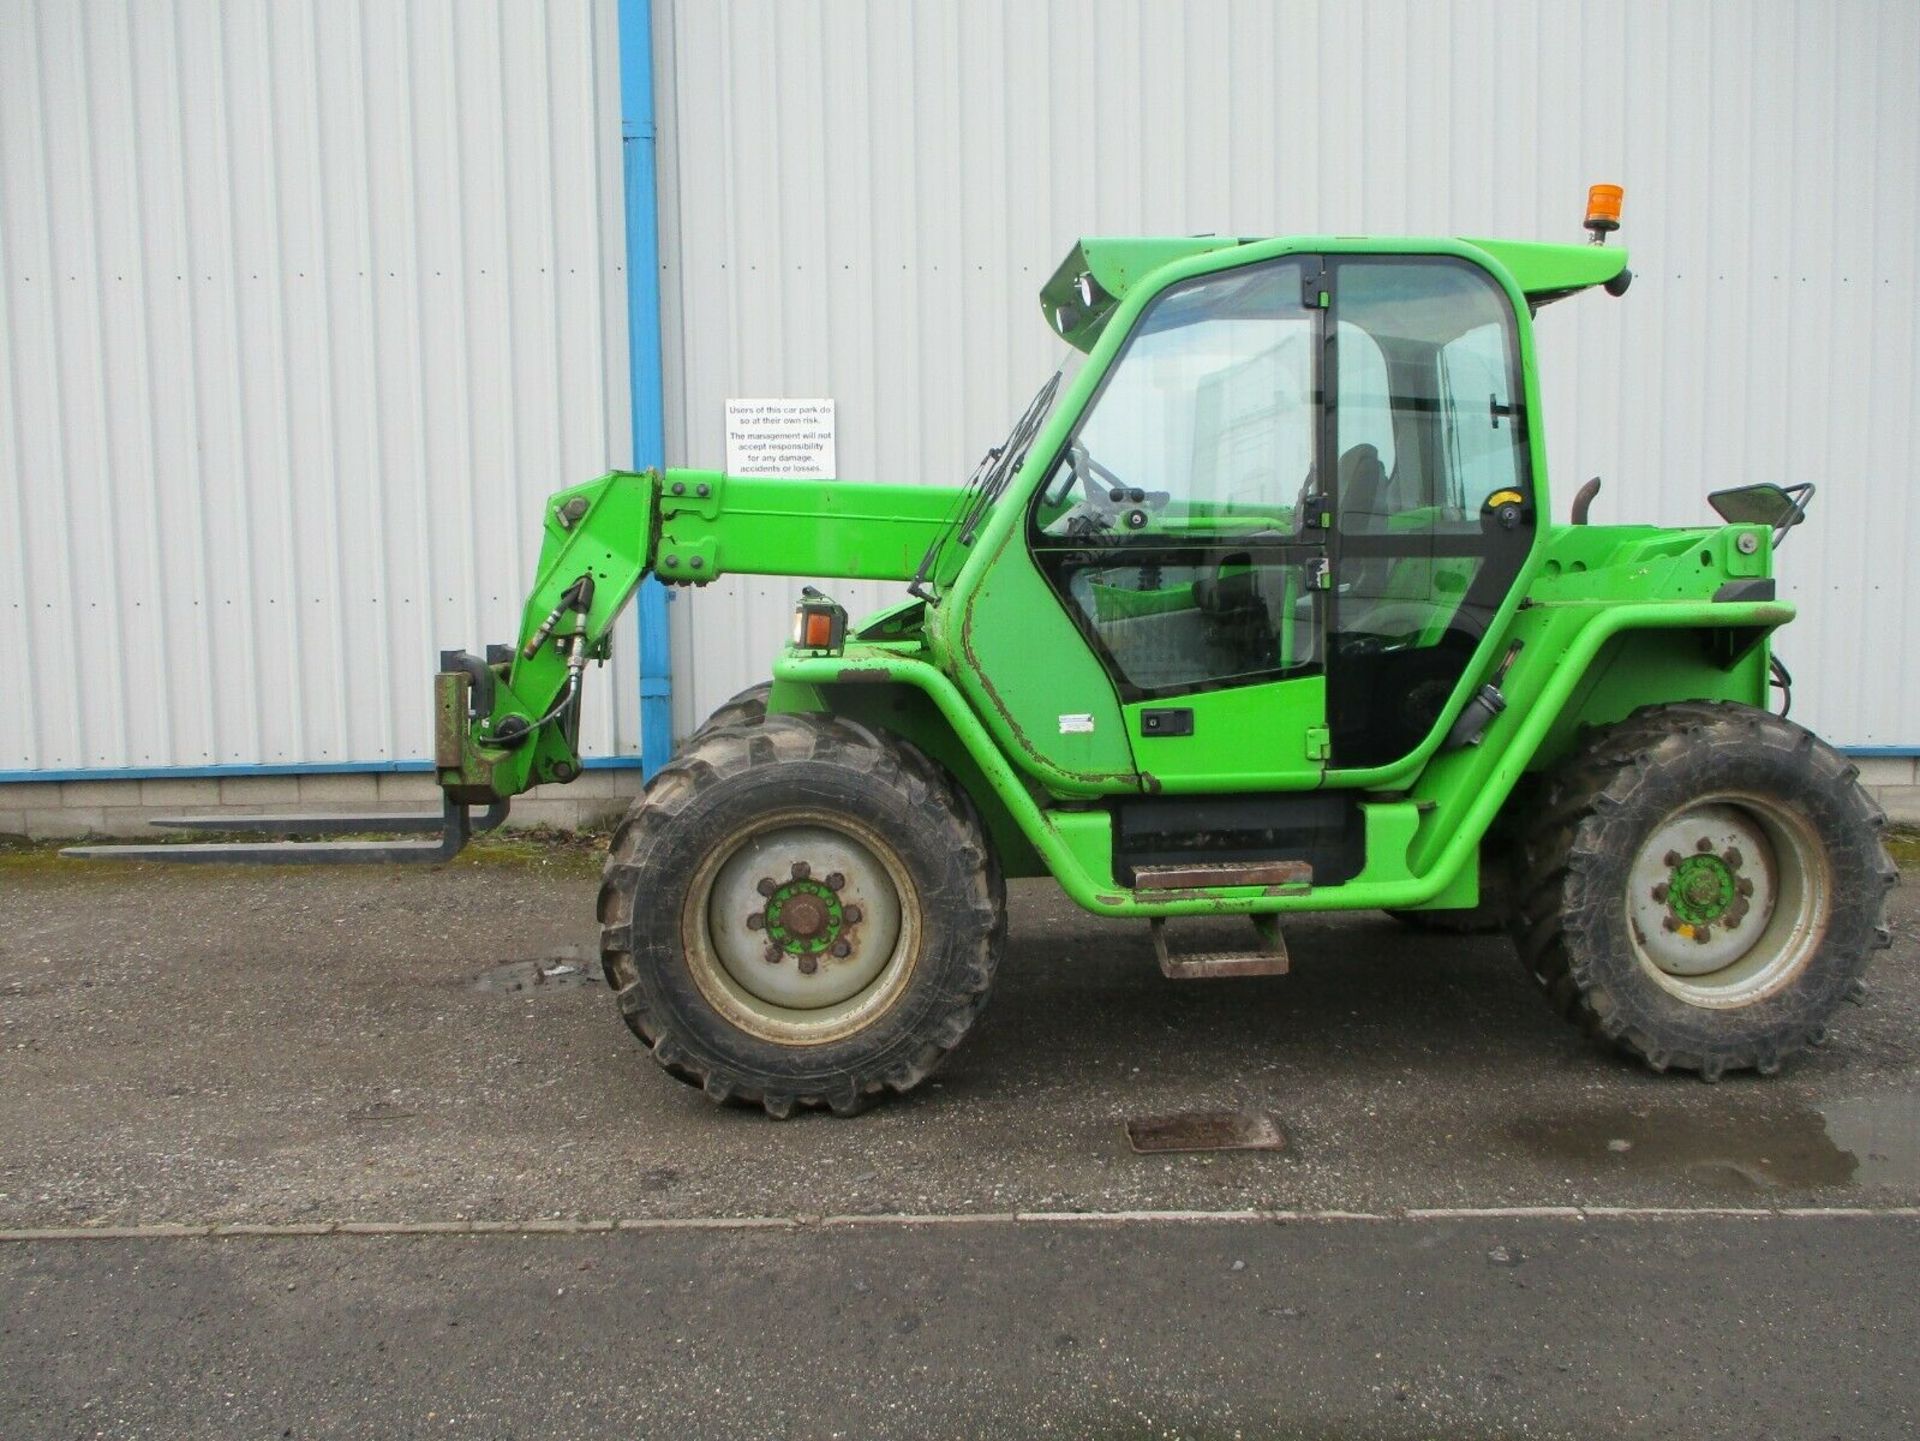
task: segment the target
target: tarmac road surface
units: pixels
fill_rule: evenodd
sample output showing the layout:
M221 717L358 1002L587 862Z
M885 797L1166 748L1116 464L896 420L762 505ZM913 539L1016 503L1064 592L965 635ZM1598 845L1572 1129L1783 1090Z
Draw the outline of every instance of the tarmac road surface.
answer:
M1015 886L1012 947L986 1022L929 1088L852 1121L717 1110L654 1068L591 975L593 875L575 856L532 864L485 853L436 871L95 870L0 856L0 1346L0 1437L233 1435L1112 1436L1897 1436L1913 1433L1920 1231L1920 928L1911 891L1894 894L1895 946L1827 1044L1772 1080L1654 1077L1595 1050L1547 1012L1501 942L1420 937L1372 914L1292 925L1290 977L1176 984L1159 977L1143 928L1086 918L1042 886ZM1139 1156L1125 1142L1127 1118L1204 1106L1270 1111L1289 1136L1282 1152ZM1198 922L1175 945L1231 943L1235 926Z

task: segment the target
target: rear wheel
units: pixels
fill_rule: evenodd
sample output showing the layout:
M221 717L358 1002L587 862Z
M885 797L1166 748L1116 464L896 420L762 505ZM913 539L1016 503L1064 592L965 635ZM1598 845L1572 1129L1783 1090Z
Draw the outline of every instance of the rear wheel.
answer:
M1525 838L1523 903L1512 929L1527 969L1564 1017L1660 1069L1687 1069L1712 1080L1734 1069L1776 1070L1785 1057L1822 1039L1838 1003L1863 993L1862 975L1872 952L1890 941L1880 919L1885 895L1898 876L1879 840L1885 817L1857 784L1855 768L1809 732L1767 712L1732 704L1688 703L1648 708L1597 734L1551 782L1544 807Z
M664 1067L717 1100L759 1104L776 1117L810 1105L853 1114L880 1093L915 1087L964 1038L984 1006L1004 940L1003 887L977 821L931 765L905 745L833 716L776 716L699 735L654 781L617 831L604 875L599 907L605 969L629 1025Z

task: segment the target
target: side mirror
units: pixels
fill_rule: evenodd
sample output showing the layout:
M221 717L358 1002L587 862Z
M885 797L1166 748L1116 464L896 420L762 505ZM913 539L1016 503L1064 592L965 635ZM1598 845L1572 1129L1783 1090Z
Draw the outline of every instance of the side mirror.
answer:
M1708 504L1728 523L1765 525L1774 530L1776 541L1791 527L1802 522L1815 488L1810 482L1785 488L1771 483L1758 483L1709 493Z

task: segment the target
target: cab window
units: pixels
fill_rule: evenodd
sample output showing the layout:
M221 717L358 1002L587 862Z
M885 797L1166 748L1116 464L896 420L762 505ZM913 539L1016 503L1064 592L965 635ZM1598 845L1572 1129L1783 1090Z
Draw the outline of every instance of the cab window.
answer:
M1053 586L1128 698L1178 693L1316 671L1320 664L1317 600L1310 589L1310 561L1323 552L1322 531L1302 542L1299 501L1313 489L1317 312L1303 304L1301 264L1287 259L1205 277L1169 289L1142 315L1038 498L1032 521L1035 554Z

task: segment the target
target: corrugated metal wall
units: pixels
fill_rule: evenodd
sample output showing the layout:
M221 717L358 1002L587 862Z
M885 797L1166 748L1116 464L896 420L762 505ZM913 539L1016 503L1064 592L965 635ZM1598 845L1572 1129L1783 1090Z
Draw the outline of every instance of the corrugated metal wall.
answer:
M1904 662L1920 640L1920 506L1910 474L1920 441L1920 348L1914 274L1920 267L1920 6L1864 0L1760 0L1736 4L1327 0L1323 3L965 0L812 4L659 0L662 206L668 453L674 463L721 465L727 396L835 396L841 471L849 477L956 482L999 434L1060 349L1038 315L1036 289L1076 236L1092 233L1433 233L1576 239L1588 183L1622 181L1637 282L1624 302L1593 294L1543 312L1539 326L1558 514L1585 476L1607 478L1595 518L1706 522L1705 491L1754 479L1820 483L1813 520L1782 553L1785 587L1805 608L1781 646L1802 682L1795 715L1850 746L1920 746L1920 671ZM674 601L676 728L683 731L735 689L763 676L790 611L794 582L735 580ZM838 585L856 607L879 600L881 587Z
M430 755L430 678L439 648L510 638L533 563L542 496L628 459L629 445L616 22L612 1L357 0L0 0L0 636L16 697L0 709L0 771L383 762ZM630 627L586 721L593 755L636 750L637 698Z

